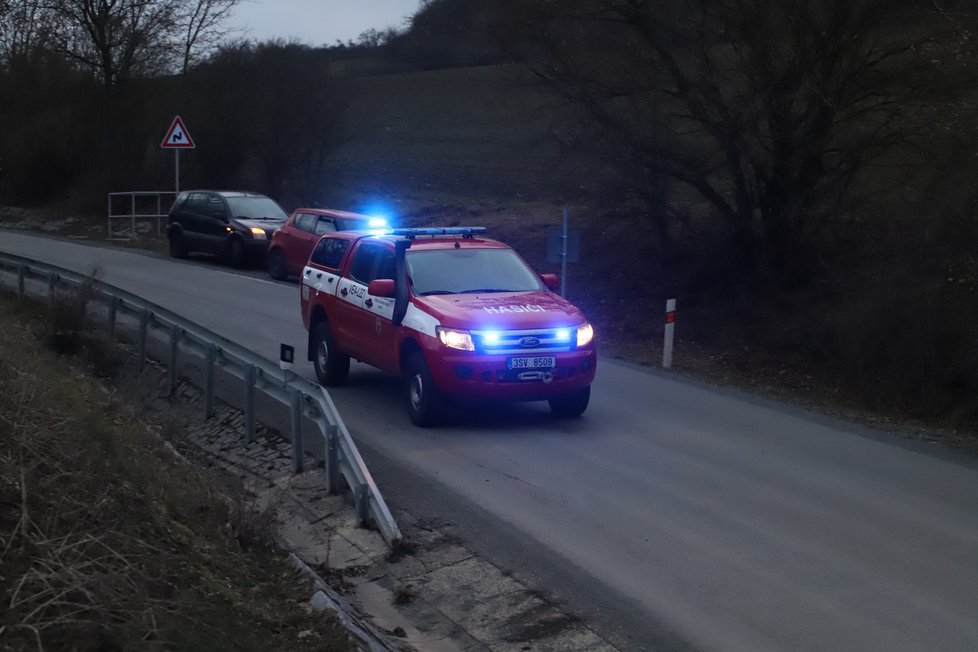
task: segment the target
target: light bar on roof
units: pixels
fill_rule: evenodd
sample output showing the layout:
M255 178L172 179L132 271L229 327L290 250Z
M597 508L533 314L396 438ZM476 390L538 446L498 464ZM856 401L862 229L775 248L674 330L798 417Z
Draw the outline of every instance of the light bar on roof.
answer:
M398 228L391 231L392 235L398 235L412 237L423 235L458 235L469 236L479 233L483 233L487 230L486 227L445 227L443 228Z

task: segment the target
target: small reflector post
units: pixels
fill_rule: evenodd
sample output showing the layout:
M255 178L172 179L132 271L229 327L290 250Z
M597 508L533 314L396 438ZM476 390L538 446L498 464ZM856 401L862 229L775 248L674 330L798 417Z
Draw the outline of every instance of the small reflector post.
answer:
M664 334L662 367L665 369L670 369L672 365L673 348L675 324L676 299L668 299L666 303Z
M280 346L280 367L284 370L291 369L294 359L294 348L286 344L282 343Z

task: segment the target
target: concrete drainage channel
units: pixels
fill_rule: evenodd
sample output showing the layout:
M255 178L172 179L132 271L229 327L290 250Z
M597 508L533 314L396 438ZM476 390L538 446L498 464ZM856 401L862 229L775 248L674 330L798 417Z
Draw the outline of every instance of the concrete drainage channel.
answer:
M290 443L276 431L259 424L253 443L245 442L243 413L219 399L214 418L201 419L202 391L182 375L171 398L166 369L154 362L139 371L133 355L115 384L120 397L144 410L145 419L159 426L162 435L183 458L236 478L253 506L273 516L280 544L290 552L294 564L311 575L317 588L310 601L315 607L335 611L364 648L373 652L385 650L437 652L516 650L594 651L615 650L580 621L517 580L470 552L463 544L433 528L413 523L409 514L398 514L406 541L400 553L392 553L379 532L359 527L351 494L327 495L321 485L322 462L308 453L304 472L293 474Z

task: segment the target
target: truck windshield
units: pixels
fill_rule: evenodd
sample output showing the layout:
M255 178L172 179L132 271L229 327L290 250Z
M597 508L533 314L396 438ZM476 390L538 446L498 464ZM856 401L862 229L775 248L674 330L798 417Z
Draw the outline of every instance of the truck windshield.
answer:
M485 292L506 292L537 291L543 289L541 280L522 260L514 251L507 249L493 249L461 248L407 252L405 261L408 274L415 295L452 294Z

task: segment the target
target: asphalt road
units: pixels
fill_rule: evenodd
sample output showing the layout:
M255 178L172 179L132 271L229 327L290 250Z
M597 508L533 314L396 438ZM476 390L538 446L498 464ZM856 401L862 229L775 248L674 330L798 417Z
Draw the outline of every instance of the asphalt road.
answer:
M602 358L588 411L581 420L553 420L545 404L458 409L444 428L422 430L409 424L397 382L361 365L354 365L349 386L331 392L388 503L418 516L453 523L465 541L519 577L557 597L621 649L936 651L978 651L978 465L973 458L734 392L713 388ZM305 339L296 284L271 282L259 272L242 275L205 260L176 261L160 256L0 231L0 249L83 272L98 264L102 280L129 290L277 360L280 342L293 344L300 359ZM311 364L299 359L295 370L313 379Z

